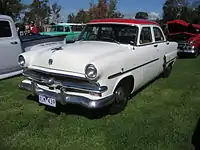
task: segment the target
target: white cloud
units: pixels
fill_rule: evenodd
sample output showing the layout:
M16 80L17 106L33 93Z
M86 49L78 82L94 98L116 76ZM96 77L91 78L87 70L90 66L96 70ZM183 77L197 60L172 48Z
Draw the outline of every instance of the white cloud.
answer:
M159 13L153 12L149 12L148 15L149 16L149 20L153 20L160 19L161 18Z
M131 13L129 12L130 13L127 12L122 14L124 15L124 18L128 18L133 19L135 18L135 13Z
M153 12L149 12L148 14L149 18L147 19L152 20L160 19L161 18L160 13ZM125 12L127 13L123 13L125 18L128 18L135 19L135 17L136 13L132 12ZM146 11L141 11L144 12Z

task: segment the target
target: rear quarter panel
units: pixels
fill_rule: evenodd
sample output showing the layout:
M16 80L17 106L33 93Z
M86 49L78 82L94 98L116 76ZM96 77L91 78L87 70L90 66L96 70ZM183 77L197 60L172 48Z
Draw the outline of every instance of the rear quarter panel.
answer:
M178 43L176 42L170 42L170 44L168 45L170 45L166 50L165 54L166 60L166 62L169 62L176 59L178 50Z

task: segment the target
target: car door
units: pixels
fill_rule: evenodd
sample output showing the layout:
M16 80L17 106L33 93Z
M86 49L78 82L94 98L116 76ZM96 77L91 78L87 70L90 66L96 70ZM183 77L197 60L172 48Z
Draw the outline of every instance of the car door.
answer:
M142 51L142 53L143 55L138 56L143 60L143 63L141 65L142 69L143 79L142 83L145 84L151 80L156 77L158 71L159 61L159 56L157 46L158 45L154 43L153 38L152 30L151 26L143 26L142 28L141 26L141 31L139 37L139 46L138 51Z
M73 41L74 37L74 35L71 28L69 27L71 26L65 26L65 33L67 34L66 39L68 41Z
M153 28L153 35L156 46L157 45L156 49L157 48L158 53L157 53L159 57L159 68L158 73L160 73L164 70L163 69L164 58L163 58L165 54L166 53L169 46L169 42L167 42L165 37L162 31L159 27L155 26Z
M17 57L22 51L22 50L19 38L17 34L16 29L14 24L15 23L8 19L3 18L5 19L0 19L0 75L1 75L13 72L18 71L21 69L18 64L17 61Z

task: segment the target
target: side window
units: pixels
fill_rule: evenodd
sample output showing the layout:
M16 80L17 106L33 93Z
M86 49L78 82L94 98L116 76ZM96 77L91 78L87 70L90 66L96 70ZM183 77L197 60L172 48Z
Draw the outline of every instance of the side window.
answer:
M69 27L65 27L65 32L70 32L70 28Z
M11 37L12 35L12 34L9 22L7 21L0 21L0 38L5 37Z
M56 26L57 30L57 32L63 32L64 31L64 27L62 26Z
M138 31L138 28L137 27L127 26L122 28L121 28L118 33L118 39L121 43L130 44L128 43L132 42L136 43Z
M164 41L164 37L160 29L156 27L153 27L154 37L155 35L155 41Z
M81 32L83 30L83 26L79 25L71 25L72 31L77 32Z
M140 42L139 40L140 44L145 44L153 42L152 41L152 37L151 28L149 27L143 27L141 31L140 38Z
M101 28L100 37L104 37L103 38L105 37L112 38L114 37L114 32L112 27L103 27Z

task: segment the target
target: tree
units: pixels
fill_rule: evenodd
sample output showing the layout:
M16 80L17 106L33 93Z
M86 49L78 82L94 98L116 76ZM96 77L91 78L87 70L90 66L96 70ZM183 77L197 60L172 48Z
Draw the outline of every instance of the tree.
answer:
M107 17L110 18L121 18L125 16L118 11L116 11L117 9L117 0L110 0L107 10Z
M100 19L108 17L107 16L107 0L98 0L98 2L95 8L94 7L95 12L94 10L95 15L95 19Z
M80 9L77 14L75 18L75 22L80 23L86 23L90 21L89 19L88 12L82 9Z
M69 14L68 17L68 22L72 22L83 23L89 22L91 20L95 19L112 18L120 18L124 17L124 15L118 11L116 11L117 9L117 0L98 0L98 2L99 3L95 4L91 2L90 1L90 6L88 10L86 10L80 9L76 15L72 14Z
M193 1L195 0L189 2L188 0L166 0L163 7L163 18L164 22L177 19L180 19L190 23L200 23L200 2L199 0Z
M194 4L192 10L193 10L191 15L189 16L192 16L193 20L192 19L192 23L196 24L200 24L200 1L198 4L197 2L195 6Z
M148 19L148 13L146 12L137 12L135 16L136 19Z
M186 0L166 0L163 6L163 19L165 22L168 21L182 18L184 21L186 16L187 17L189 9L188 11L187 7L188 9L188 1Z
M52 14L52 18L53 22L59 23L58 22L58 21L60 17L61 5L58 5L56 2L52 4L51 8Z
M16 21L19 16L20 18L20 13L24 8L24 6L21 2L21 0L0 0L0 14L6 15L10 16Z
M91 20L95 19L112 18L121 18L125 16L117 10L117 0L98 0L98 3L95 4L91 2L90 2L89 6L90 5L89 9L87 10L80 9L76 15L72 14L69 14L68 17L68 22L85 23L89 22Z
M71 23L75 22L75 15L72 13L68 15L68 17L67 22Z
M26 22L35 21L38 25L42 26L45 22L48 23L49 21L49 20L51 13L50 5L48 0L33 0L32 4L29 5L26 12L25 13L24 21Z

